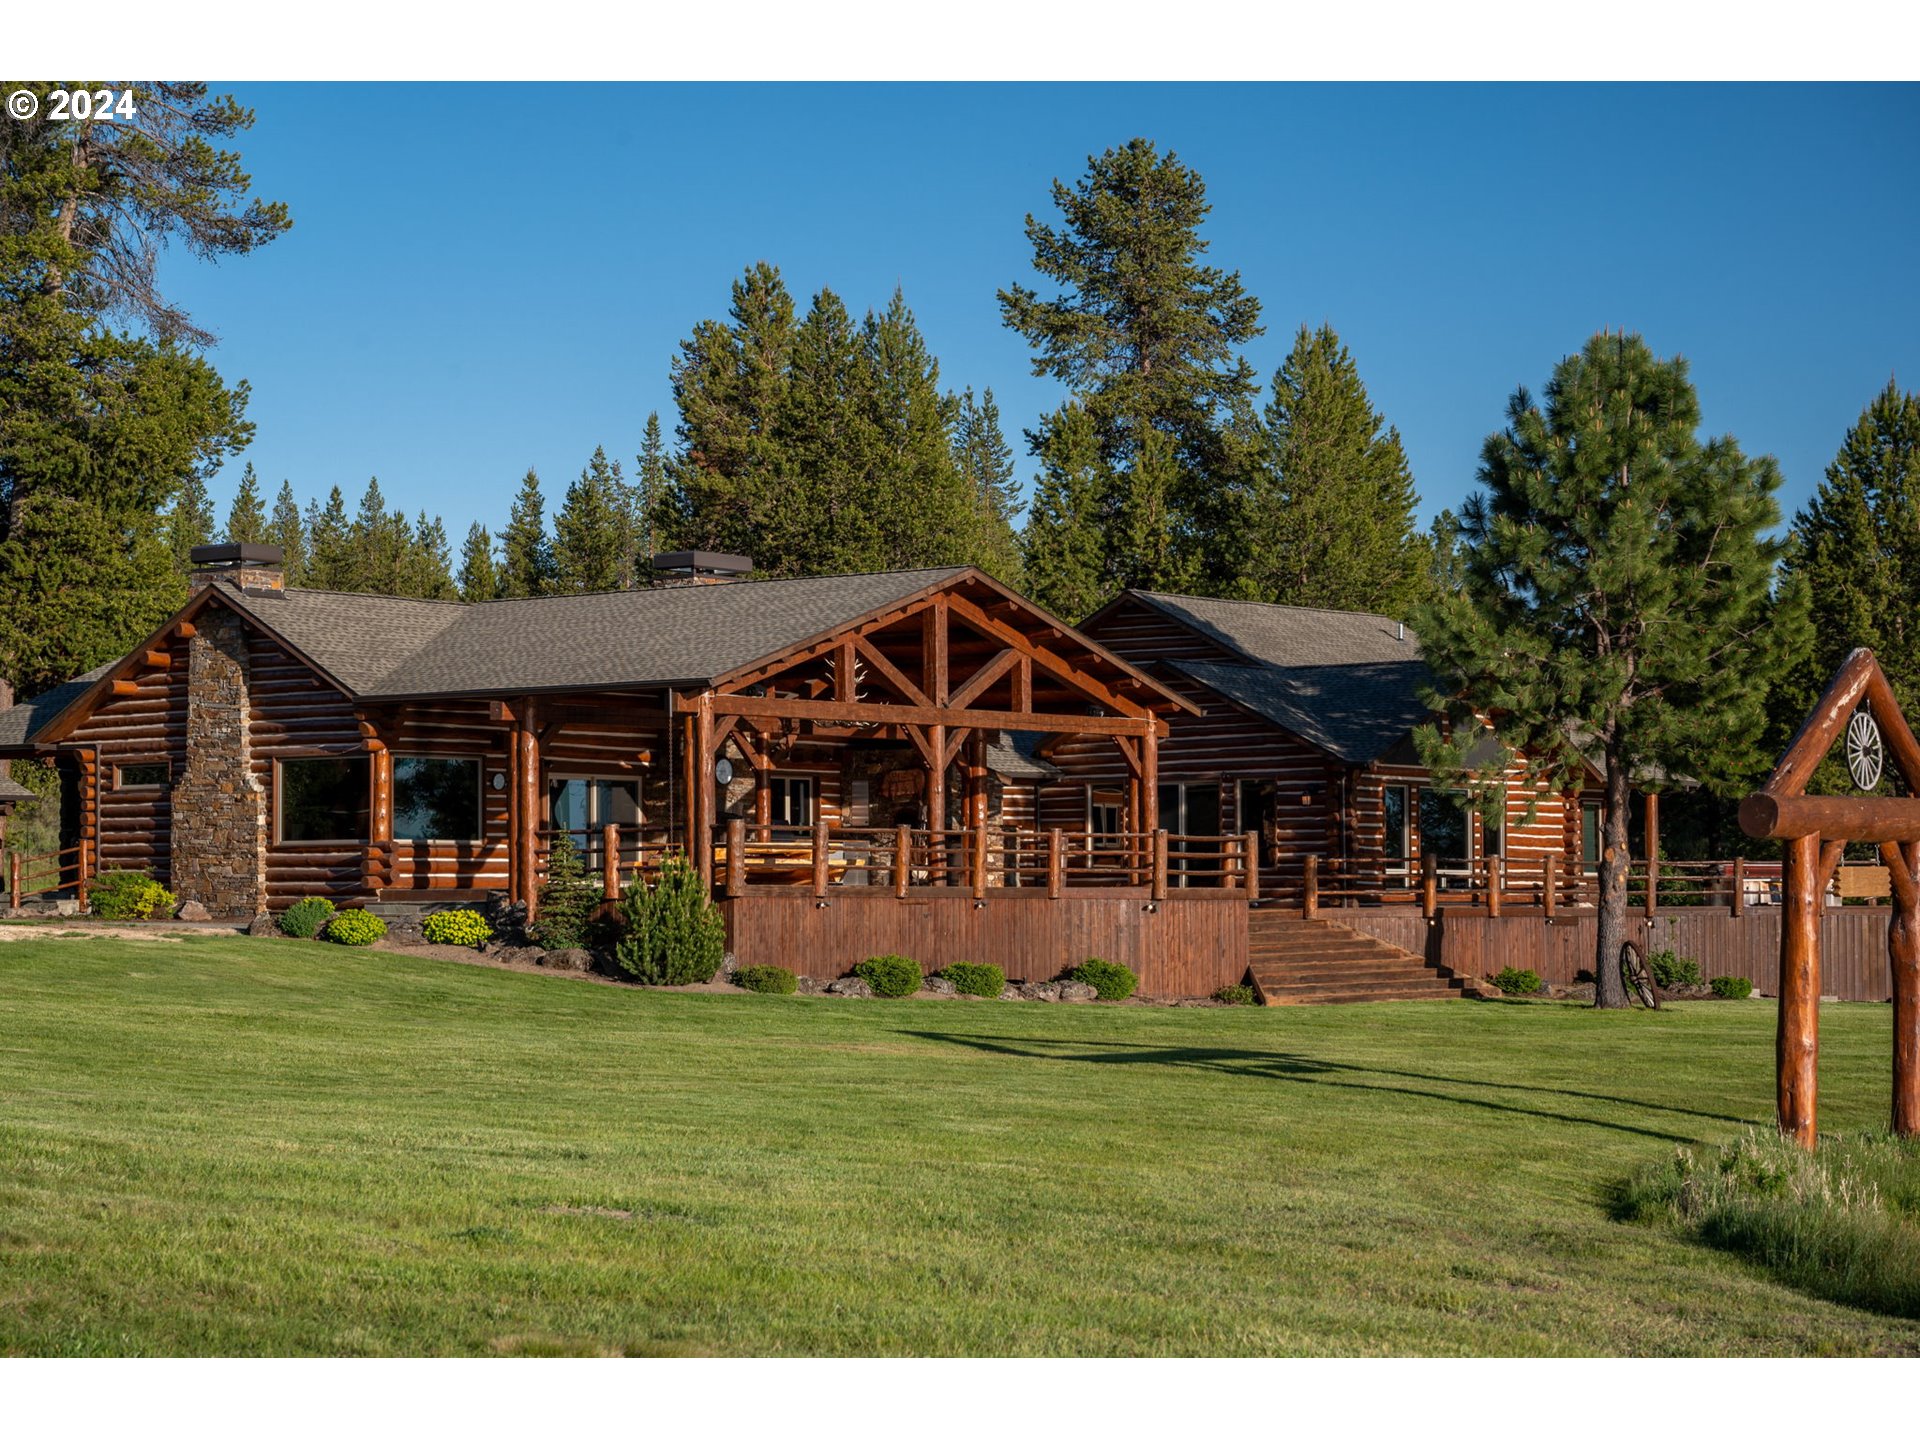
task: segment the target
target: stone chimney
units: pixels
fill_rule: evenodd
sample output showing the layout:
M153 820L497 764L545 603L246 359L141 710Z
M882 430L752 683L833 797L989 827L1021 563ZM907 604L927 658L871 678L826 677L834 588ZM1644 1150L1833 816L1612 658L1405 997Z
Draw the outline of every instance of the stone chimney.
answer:
M268 544L237 543L197 546L189 551L191 589L195 593L214 583L225 583L245 592L276 591L284 590L284 552L282 547Z
M666 587L725 583L742 578L751 573L753 567L751 559L744 556L698 551L681 551L653 555L651 562L656 586Z

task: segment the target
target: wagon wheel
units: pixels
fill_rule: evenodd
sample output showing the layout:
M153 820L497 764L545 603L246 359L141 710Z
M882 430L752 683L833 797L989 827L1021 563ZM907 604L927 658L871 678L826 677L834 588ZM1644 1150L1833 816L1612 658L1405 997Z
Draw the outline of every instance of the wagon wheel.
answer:
M1622 943L1619 960L1622 979L1630 1001L1636 997L1645 1008L1658 1010L1659 1004L1640 947L1630 940Z

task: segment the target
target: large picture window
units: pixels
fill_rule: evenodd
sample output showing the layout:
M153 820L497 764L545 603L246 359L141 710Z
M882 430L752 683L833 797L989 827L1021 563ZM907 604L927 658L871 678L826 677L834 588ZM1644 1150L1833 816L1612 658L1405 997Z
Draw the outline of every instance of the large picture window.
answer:
M369 761L363 757L328 757L285 759L278 763L277 791L280 841L290 843L367 840L369 836Z
M481 764L478 758L410 756L395 756L393 768L392 829L394 838L406 840L472 841L481 838Z

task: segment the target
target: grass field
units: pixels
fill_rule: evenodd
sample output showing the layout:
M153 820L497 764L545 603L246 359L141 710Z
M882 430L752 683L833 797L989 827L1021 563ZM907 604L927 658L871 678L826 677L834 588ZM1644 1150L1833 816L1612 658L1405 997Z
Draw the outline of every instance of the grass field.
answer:
M1770 1115L1773 1007L1750 1001L1616 1015L1523 1001L1234 1011L646 993L311 944L201 938L177 944L55 939L0 945L0 1353L498 1353L759 1354L876 1353L1920 1353L1920 1327L1811 1298L1671 1230L1609 1220L1612 1186L1678 1144L1727 1141ZM1822 1119L1839 1130L1884 1124L1889 1008L1824 1009Z

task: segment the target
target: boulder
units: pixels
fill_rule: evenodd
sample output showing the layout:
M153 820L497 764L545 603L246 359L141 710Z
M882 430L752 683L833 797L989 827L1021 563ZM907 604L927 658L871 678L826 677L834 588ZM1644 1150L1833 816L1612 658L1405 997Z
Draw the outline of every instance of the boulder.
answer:
M1022 987L1010 983L1003 987L999 998L1003 1000L1019 1001L1027 998L1022 992Z
M277 936L281 933L276 920L270 913L263 911L254 916L246 932L251 937L268 937Z
M719 972L719 979L730 980L740 967L738 958L732 951L727 951L723 957Z
M1063 981L1056 984L1057 998L1064 1002L1088 1002L1098 999L1098 992L1093 986L1073 981Z
M195 900L188 900L180 905L173 914L175 919L191 922L207 922L213 918L205 905Z
M571 972L585 973L593 969L593 958L590 952L584 948L570 947L544 952L539 963L547 968Z
M946 996L951 996L957 993L957 988L952 981L939 976L929 976L923 982L922 988L923 992Z
M803 995L816 995L822 992L824 988L820 982L811 976L802 974L797 977L796 993Z
M404 920L389 923L384 939L390 946L406 948L422 946L428 943L419 920Z
M1062 998L1060 985L1053 982L1029 982L1024 983L1019 987L1021 998L1046 1002L1057 1002Z
M871 998L873 991L867 981L857 976L845 976L830 983L826 988L826 993L837 996L861 998Z

